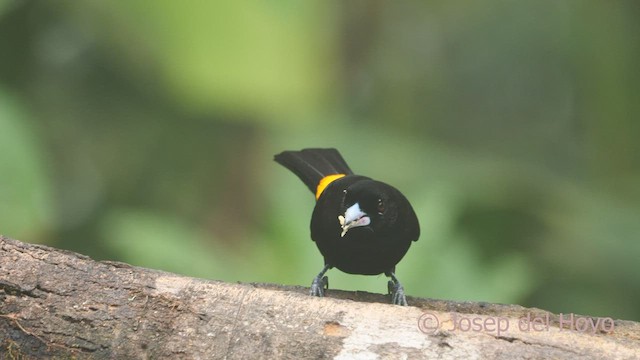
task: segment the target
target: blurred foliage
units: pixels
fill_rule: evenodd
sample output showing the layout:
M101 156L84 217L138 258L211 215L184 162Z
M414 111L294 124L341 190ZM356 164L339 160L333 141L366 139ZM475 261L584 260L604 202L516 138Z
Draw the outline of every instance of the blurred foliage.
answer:
M0 171L2 182L0 188L0 218L2 222L3 231L20 234L28 238L40 238L41 232L49 230L52 211L51 196L51 191L46 170L41 159L42 150L38 146L26 114L19 104L7 94L0 91Z
M640 320L638 263L640 259L640 125L635 118L639 112L640 8L635 1L527 2L490 1L481 3L352 1L191 3L167 2L49 2L0 0L0 234L78 251L95 257L212 279L308 285L323 263L307 232L314 199L296 177L272 161L273 153L313 146L338 147L355 171L398 186L413 203L422 224L422 236L398 267L398 275L411 295L450 299L518 303L559 312ZM356 276L330 271L330 287L385 292L385 276Z

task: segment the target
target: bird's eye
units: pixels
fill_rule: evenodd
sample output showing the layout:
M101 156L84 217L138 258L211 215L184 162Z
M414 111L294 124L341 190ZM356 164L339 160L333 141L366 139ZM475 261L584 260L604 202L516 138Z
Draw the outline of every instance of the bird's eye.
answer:
M379 214L380 214L384 213L385 209L385 207L384 203L382 199L379 199L377 205L377 210Z

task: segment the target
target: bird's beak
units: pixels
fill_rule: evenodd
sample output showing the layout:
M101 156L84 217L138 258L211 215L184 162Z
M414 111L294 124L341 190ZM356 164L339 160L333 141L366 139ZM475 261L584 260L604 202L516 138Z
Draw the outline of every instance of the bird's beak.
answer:
M346 210L344 215L339 215L338 218L340 225L342 229L341 237L344 237L348 230L355 227L365 226L370 224L370 219L368 215L361 210L359 205L357 202Z

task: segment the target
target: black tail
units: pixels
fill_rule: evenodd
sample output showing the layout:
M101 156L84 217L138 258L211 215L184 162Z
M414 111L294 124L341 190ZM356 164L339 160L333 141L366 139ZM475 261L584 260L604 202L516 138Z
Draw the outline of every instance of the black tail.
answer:
M349 175L353 173L345 161L337 150L332 148L326 149L313 148L311 149L304 149L300 151L285 151L279 154L275 155L274 160L296 174L314 194L321 179L328 175L337 174L342 174Z

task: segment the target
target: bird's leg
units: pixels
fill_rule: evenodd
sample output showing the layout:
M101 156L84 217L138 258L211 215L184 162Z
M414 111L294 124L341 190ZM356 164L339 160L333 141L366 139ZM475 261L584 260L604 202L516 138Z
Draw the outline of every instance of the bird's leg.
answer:
M396 276L393 270L384 274L392 278L388 283L388 291L392 298L392 304L404 306L408 305L404 291L403 287Z
M321 272L313 279L310 290L310 295L313 296L324 297L324 292L328 287L328 277L323 275L332 267L328 264L325 265Z

